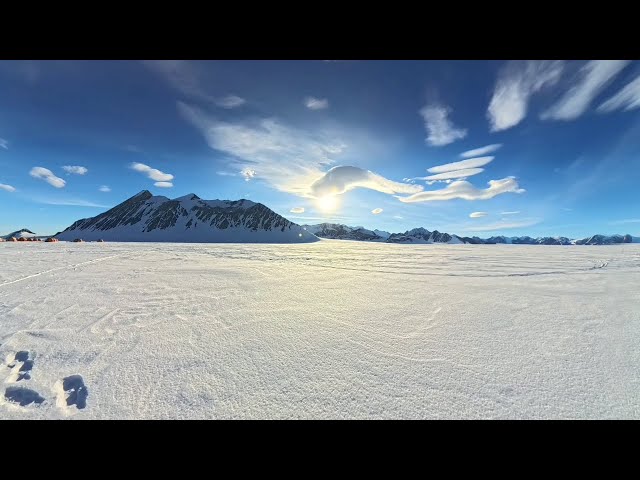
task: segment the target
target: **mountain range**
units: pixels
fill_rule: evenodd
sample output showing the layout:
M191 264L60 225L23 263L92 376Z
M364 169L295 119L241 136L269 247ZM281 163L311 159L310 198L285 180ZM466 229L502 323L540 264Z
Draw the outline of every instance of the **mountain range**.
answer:
M101 240L128 242L145 241L150 242L295 243L315 242L321 238L386 243L413 244L518 244L541 245L604 245L630 243L640 243L640 238L629 235L596 235L579 239L570 239L566 237L519 237L493 236L488 238L466 237L417 227L400 234L368 229L361 226L353 227L341 224L325 223L301 226L288 220L262 204L243 199L234 201L226 200L204 200L192 193L175 199L153 195L145 189L127 200L105 212L96 216L79 220L55 236L58 240L71 241L78 239L89 241ZM35 233L27 229L22 229L0 238L36 237Z
M464 237L447 233L442 233L436 230L430 231L423 228L417 228L400 233L392 233L375 230L369 230L362 227L351 227L340 224L323 223L314 225L305 225L301 226L320 238L396 243L415 244L445 243L450 244L519 244L542 245L605 245L627 243L640 243L640 237L633 237L629 235L594 235L590 237L579 239L570 239L566 237L539 237L535 238L527 236L516 237L494 236L485 239L477 237Z

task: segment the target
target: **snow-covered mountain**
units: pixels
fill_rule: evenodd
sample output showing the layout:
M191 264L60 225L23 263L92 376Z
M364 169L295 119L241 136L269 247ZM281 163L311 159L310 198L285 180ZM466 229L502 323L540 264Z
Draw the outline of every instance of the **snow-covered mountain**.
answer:
M145 190L109 210L94 217L79 220L55 236L60 240L70 241L79 238L90 241L101 239L108 241L186 242L265 243L299 243L318 241L317 237L296 224L277 214L262 204L243 199L237 201L219 200L203 200L193 193L173 200L163 196L153 196L149 191Z
M640 237L634 237L627 234L625 235L596 235L581 239L570 239L566 237L541 237L533 238L528 236L518 237L514 237L496 236L485 239L477 237L462 237L467 243L478 244L519 244L542 245L607 245L627 243L640 243Z
M634 237L628 234L624 235L610 235L608 236L604 235L598 234L586 238L574 240L573 243L577 245L605 245L625 243L640 243L640 237Z
M35 233L25 228L22 229L11 233L10 233L0 238L9 239L13 237L18 238L31 238L36 237Z
M415 244L436 243L464 243L460 237L436 231L430 232L423 228L418 228L402 233L391 233L379 230L369 230L362 227L352 227L340 224L323 223L315 225L303 225L303 228L321 238L348 240L371 241L393 243L411 243Z
M315 225L303 225L302 227L307 231L319 237L323 238L347 240L374 241L379 242L383 242L391 235L387 232L377 230L373 231L360 227L351 227L340 224L323 223Z
M423 228L416 228L403 233L391 234L386 241L389 243L405 243L424 244L437 243L460 244L466 243L462 238L452 234L438 232L437 230L431 232Z
M476 244L518 244L541 245L571 245L573 241L565 237L539 237L535 238L528 236L515 237L493 236L486 239L482 239L478 237L462 237L467 243Z
M596 235L582 239L570 239L566 237L539 237L535 238L528 236L513 237L501 236L493 236L488 238L472 237L464 237L452 234L442 233L436 230L432 232L424 228L417 228L401 233L392 233L376 230L368 230L363 227L351 227L340 224L323 223L316 225L302 225L306 230L321 238L340 239L394 243L419 244L441 243L456 244L517 244L540 245L605 245L625 243L640 243L640 237L634 237L628 234L624 235Z

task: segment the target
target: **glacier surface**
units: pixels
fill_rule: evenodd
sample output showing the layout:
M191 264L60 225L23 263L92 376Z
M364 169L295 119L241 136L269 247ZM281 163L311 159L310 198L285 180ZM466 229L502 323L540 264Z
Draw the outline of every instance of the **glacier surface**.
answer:
M640 418L640 245L593 247L509 245L405 245L324 240L308 244L30 243L0 243L0 418L11 419L327 418Z

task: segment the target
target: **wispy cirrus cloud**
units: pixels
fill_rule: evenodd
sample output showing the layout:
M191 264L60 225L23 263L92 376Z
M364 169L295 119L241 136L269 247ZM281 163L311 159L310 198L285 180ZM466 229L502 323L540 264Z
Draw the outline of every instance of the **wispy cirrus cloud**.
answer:
M517 180L513 176L498 180L490 180L488 189L479 189L475 187L467 181L461 180L450 183L447 187L439 190L432 190L420 192L407 197L397 197L401 202L406 203L433 201L443 201L456 199L473 200L487 200L504 193L522 193L526 191L519 187Z
M485 155L496 151L502 147L502 144L492 144L486 146L466 151L460 154L460 157L465 158L480 157Z
M455 171L460 170L476 168L484 166L493 161L494 156L486 156L482 157L470 158L462 161L454 162L432 167L426 170L430 173L442 173Z
M517 222L499 222L491 224L479 226L472 226L465 229L465 231L479 232L486 231L491 231L507 229L522 228L533 226L538 224L543 221L540 219L530 219Z
M620 220L609 222L610 225L622 225L627 224L640 223L640 219L622 219L624 220Z
M160 182L155 182L154 185L155 186L159 188L171 188L173 187L173 183L168 181L158 181Z
M617 110L629 111L640 107L640 76L638 76L610 98L602 103L596 110L600 113L608 113Z
M172 87L184 95L192 98L207 101L205 102L215 103L216 99L207 93L202 85L198 70L191 62L184 60L148 60L141 62L149 69L159 75Z
M8 150L8 146L9 142L6 139L0 138L0 148L7 150Z
M309 193L312 197L321 198L330 195L338 195L357 188L365 188L389 194L402 193L415 193L423 190L422 185L417 185L398 182L390 180L382 176L367 170L352 166L338 166L332 168L324 175L311 184Z
M138 172L143 173L149 178L157 182L169 182L175 178L172 174L165 173L157 169L151 167L145 164L135 162L130 164L130 168Z
M63 170L68 174L85 175L88 171L87 167L81 166L62 166Z
M563 120L567 121L576 119L586 111L594 99L631 61L625 60L593 60L584 65L577 74L578 78L573 85L558 102L541 114L540 118L543 119Z
M228 95L221 98L216 99L216 104L221 107L226 109L230 109L237 108L245 104L246 100L236 95Z
M521 212L519 211L504 211L499 214L504 215L513 215L518 214Z
M467 129L455 127L448 117L452 110L451 108L437 104L431 104L423 107L419 112L423 118L427 135L427 143L433 146L443 146L452 143L457 140L464 138L467 134Z
M135 145L127 145L123 147L124 150L135 153L144 153L144 151L139 147Z
M201 109L178 101L177 106L180 113L186 120L200 131L211 148L230 155L228 168L240 171L248 169L254 172L251 178L261 179L280 191L306 197L309 193L309 186L316 180L324 175L326 167L334 163L347 147L335 132L310 132L293 127L271 118L232 123L213 118Z
M73 197L62 197L58 198L54 197L45 197L37 195L33 196L30 196L30 200L38 203L50 205L68 206L92 207L97 208L110 208L112 205L105 205Z
M304 104L308 109L313 110L320 110L329 108L329 103L327 99L321 99L313 97L306 97L304 100Z
M33 178L44 180L52 186L56 188L64 188L66 184L65 180L54 175L52 171L43 167L33 167L29 173Z
M192 62L185 60L148 60L142 62L146 67L160 76L171 86L183 95L192 99L202 101L212 105L227 109L237 108L245 104L246 100L238 95L232 94L221 97L216 97L210 94L204 86L205 82L202 79L203 72L201 72L197 65Z
M290 213L299 214L304 213L305 210L304 207L294 207L290 209Z
M111 192L111 188L110 187L106 185L101 185L98 190L105 193Z
M510 128L518 124L526 117L529 101L532 95L546 87L556 84L562 74L564 67L564 61L512 61L506 64L500 71L487 112L491 131L496 132Z
M473 212L468 216L471 218L480 218L488 216L488 213L486 212Z
M383 209L381 208L376 208L372 210L371 213L375 215L381 214L383 211Z
M15 192L16 190L16 188L10 185L0 183L0 190L3 190L9 192Z

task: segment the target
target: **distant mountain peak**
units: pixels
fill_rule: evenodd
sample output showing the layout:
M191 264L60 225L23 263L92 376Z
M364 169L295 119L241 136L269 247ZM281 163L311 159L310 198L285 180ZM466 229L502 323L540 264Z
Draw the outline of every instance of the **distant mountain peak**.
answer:
M9 239L13 237L20 238L24 237L25 238L35 237L36 233L26 228L22 228L22 229L15 231L1 237L0 238Z

